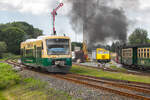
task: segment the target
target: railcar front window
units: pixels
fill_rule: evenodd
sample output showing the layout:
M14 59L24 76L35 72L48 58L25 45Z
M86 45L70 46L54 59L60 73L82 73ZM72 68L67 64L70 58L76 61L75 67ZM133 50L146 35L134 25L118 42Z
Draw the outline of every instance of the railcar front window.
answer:
M67 39L50 39L46 40L47 47L47 51L48 55L66 55L70 53L69 44L69 40Z

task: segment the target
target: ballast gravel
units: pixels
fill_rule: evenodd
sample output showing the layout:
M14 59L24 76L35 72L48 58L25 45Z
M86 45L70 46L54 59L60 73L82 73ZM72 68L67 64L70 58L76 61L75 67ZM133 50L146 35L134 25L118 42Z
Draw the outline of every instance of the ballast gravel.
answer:
M78 99L83 100L133 100L133 99L122 96L115 94L107 92L107 91L95 89L88 87L84 85L76 84L65 80L59 79L56 78L49 75L44 75L37 72L32 71L28 70L24 70L19 72L18 72L21 76L26 77L32 77L48 83L48 87L51 88L52 88L58 91L63 91L67 93L74 98L72 99L74 100Z

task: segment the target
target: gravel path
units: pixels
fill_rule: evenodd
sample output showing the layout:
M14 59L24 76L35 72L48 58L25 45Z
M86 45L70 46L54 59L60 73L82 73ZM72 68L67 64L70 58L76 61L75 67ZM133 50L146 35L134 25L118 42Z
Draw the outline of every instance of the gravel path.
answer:
M19 74L20 74L24 77L32 77L38 79L42 80L40 81L44 81L48 82L48 87L51 88L58 90L59 90L63 91L67 93L76 99L87 100L132 100L134 99L127 98L123 96L119 96L119 95L107 92L106 91L93 89L86 86L77 84L70 82L69 82L65 80L57 79L51 76L43 75L39 74L39 73L27 70L22 70L24 71L20 71Z

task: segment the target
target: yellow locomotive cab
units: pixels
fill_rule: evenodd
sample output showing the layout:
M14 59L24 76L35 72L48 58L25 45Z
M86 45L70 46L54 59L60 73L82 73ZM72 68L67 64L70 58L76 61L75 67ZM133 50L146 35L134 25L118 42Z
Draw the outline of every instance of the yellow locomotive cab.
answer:
M96 51L96 60L101 63L106 63L110 61L110 52L109 51L102 48L97 48Z

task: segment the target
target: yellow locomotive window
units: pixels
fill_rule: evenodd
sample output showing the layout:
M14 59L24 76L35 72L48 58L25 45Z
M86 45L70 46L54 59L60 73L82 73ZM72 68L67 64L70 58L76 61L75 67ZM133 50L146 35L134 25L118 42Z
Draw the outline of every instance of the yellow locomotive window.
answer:
M109 52L107 51L105 51L104 54L109 54Z
M98 49L98 54L103 54L103 51L99 50Z

